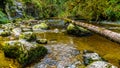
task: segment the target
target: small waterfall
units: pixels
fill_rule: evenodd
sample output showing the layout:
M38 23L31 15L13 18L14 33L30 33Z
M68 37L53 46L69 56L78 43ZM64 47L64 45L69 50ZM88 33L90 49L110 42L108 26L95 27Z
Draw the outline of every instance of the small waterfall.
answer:
M9 20L13 20L17 18L19 18L23 16L23 7L22 3L17 1L18 0L13 0L12 3L11 5L11 3L7 3L5 9L8 16Z

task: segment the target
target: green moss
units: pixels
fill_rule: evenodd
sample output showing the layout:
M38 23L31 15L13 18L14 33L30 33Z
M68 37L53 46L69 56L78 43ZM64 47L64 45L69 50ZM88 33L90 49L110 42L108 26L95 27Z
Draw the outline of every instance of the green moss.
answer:
M27 53L21 54L20 54L19 58L17 58L20 64L22 64L24 66L29 63L30 63L34 60L39 57L44 57L47 53L47 49L45 47L41 46L38 45L36 48L31 48Z
M43 57L47 54L47 50L44 46L38 45L32 45L34 46L29 48L31 49L26 49L30 47L28 46L29 47L25 47L25 45L20 43L21 42L16 41L14 42L11 43L13 44L6 43L3 48L3 50L5 54L6 57L17 59L17 60L23 67L27 64L31 63L33 61L37 58L39 57Z
M19 38L22 39L26 39L27 41L31 41L36 40L36 35L34 33L30 32L25 32L21 34Z
M38 39L36 42L40 44L47 44L47 39Z
M90 35L90 31L89 31L86 29L76 25L70 24L69 24L67 28L67 33L72 35L79 36L85 36Z
M34 24L33 29L48 29L49 28L47 24L46 23L43 23L35 25Z
M4 37L9 36L12 34L8 31L3 31L0 35Z
M16 42L12 45L11 45L7 43L6 42L3 48L3 52L4 51L6 57L14 58L18 58L20 55L21 54L24 52L21 50L21 46L18 45L22 45L18 42Z
M0 24L4 24L9 22L9 21L6 15L1 11L0 12Z
M70 23L67 28L67 30L74 30L75 26L74 25Z

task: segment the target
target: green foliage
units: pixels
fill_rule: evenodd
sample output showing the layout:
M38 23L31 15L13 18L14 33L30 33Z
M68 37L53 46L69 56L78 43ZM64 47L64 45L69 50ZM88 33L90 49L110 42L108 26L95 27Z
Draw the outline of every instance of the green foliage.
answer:
M4 24L9 22L9 21L6 15L1 11L0 12L0 24Z
M110 20L115 21L116 20L120 20L120 4L119 6L120 2L119 0L108 0L110 1L106 0L81 0L77 1L77 0L72 1L74 0L70 0L66 2L66 7L67 5L66 11L71 13L71 16L76 17L76 15L79 20L81 17L88 20L92 20L96 21L101 20Z
M17 0L20 1L24 4L25 7L23 8L25 9L24 16L28 18L31 17L33 17L37 19L45 18L56 17L67 17L80 19L91 20L97 21L104 20L109 20L113 21L120 20L120 1L118 0ZM14 0L5 0L6 3L11 3L12 5L13 1Z

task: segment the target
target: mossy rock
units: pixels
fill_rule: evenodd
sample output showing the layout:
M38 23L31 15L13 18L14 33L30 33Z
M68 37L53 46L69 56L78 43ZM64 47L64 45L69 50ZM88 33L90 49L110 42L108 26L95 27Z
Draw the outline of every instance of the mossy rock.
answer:
M36 35L32 32L25 32L21 34L19 38L22 39L26 39L28 41L32 41L36 40Z
M47 24L45 23L41 23L33 26L33 30L46 29L48 29L49 28Z
M37 43L42 44L47 44L47 39L40 39L36 40Z
M11 35L10 31L4 31L0 33L1 36L6 37Z
M39 45L35 45L29 46L20 42L21 41L14 41L11 43L12 42L8 43L10 42L5 43L4 47L3 45L3 50L5 54L6 57L17 59L17 60L23 67L28 64L35 60L36 58L41 57L41 58L45 56L47 53L47 49L43 46Z
M91 35L91 32L88 30L84 28L70 23L67 27L67 33L72 35L79 36L86 36Z
M68 31L73 30L75 29L75 25L74 25L70 23L67 28Z

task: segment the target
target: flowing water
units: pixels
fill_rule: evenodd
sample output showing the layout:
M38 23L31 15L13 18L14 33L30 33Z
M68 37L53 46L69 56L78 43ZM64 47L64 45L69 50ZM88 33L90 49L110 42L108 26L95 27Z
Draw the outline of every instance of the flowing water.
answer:
M37 36L37 38L44 38L48 40L48 44L44 45L48 50L49 53L41 60L37 59L37 62L35 62L27 66L27 68L45 68L47 65L47 67L56 68L56 67L59 68L63 68L60 66L66 66L72 68L74 68L74 65L78 65L78 68L80 64L81 65L82 60L81 55L83 51L84 50L88 50L93 51L97 53L106 60L114 65L118 66L119 68L120 66L120 44L113 42L97 34L93 33L91 36L77 37L66 34L65 29L63 28L59 28L55 27L50 30L43 32L35 32ZM10 66L12 67L19 68L19 64L15 60L11 59L5 57L3 51L0 51L0 67L10 67ZM10 40L9 37L0 37L0 43L1 41L1 45L3 41Z

